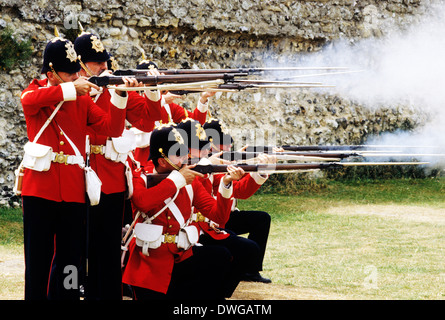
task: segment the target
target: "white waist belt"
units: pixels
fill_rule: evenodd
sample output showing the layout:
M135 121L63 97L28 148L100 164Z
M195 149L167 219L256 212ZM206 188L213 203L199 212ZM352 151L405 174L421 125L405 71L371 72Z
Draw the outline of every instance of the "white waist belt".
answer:
M84 159L82 156L68 155L67 155L62 152L58 153L52 152L52 156L51 160L52 162L64 164L69 165L75 165L75 164L79 165L83 165L84 163Z

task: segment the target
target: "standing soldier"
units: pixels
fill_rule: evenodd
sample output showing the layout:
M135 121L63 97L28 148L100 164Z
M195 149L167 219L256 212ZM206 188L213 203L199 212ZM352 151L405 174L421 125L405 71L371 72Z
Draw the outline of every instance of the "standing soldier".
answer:
M132 183L132 178L125 175L132 171L127 161L128 153L133 150L135 141L131 131L125 130L123 136L119 138L113 138L90 130L88 133L90 142L90 165L97 173L102 183L100 202L97 206L91 206L89 211L88 242L88 274L85 285L85 298L89 300L105 299L110 300L122 300L122 277L120 253L125 197L128 183ZM81 75L90 76L109 75L107 63L110 59L110 55L96 35L84 32L73 42L82 67ZM134 91L128 93L128 102L125 116L127 121L141 130L151 131L154 127L154 121L160 119L160 95L158 91L153 92L147 90L144 97ZM92 98L99 107L107 112L111 107L110 98L116 94L114 89L104 89L100 92L95 92ZM128 78L135 86L139 85L135 79Z
M35 79L22 93L21 99L27 126L28 143L25 147L25 154L22 164L25 168L22 189L24 232L25 266L25 299L79 299L78 274L81 264L81 257L84 246L84 228L86 208L85 191L85 139L88 128L113 137L121 136L125 119L126 92L118 92L113 96L109 112L105 112L94 103L89 96L89 91L100 89L95 85L88 82L85 77L79 77L80 64L72 43L68 40L56 36L47 44L43 56L43 67L41 71L47 78L42 80Z
M163 91L161 99L161 119L155 125L171 123L178 123L187 118L191 118L196 120L203 124L205 123L208 110L208 99L217 92L203 92L198 101L197 106L193 112L190 112L183 107L175 103L174 100L182 97L167 91ZM146 163L149 156L149 135L147 135L146 142L141 144L144 146L136 148L135 153L135 159L140 162L143 167ZM139 62L137 69L157 70L158 69L157 65L153 62L145 59L145 55L143 55L143 60Z

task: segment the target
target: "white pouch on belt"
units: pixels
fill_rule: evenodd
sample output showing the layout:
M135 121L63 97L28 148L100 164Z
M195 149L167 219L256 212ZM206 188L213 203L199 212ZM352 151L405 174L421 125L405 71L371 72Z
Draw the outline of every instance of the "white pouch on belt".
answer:
M116 162L120 162L125 163L126 159L127 159L128 153L136 148L135 140L135 136L133 131L128 130L124 130L124 131L121 137L115 138L107 139L106 143L105 158Z
M137 223L134 228L134 232L136 240L136 245L142 247L142 251L144 255L148 256L148 249L155 249L160 247L162 243L163 239L163 226L149 223Z
M183 248L181 249L187 250L198 242L199 238L199 234L197 228L194 226L188 226L181 229L178 235L179 239L177 244L178 248Z
M130 130L134 133L135 141L135 147L138 148L145 148L149 146L150 144L150 142L151 132L145 132L138 129L134 127L133 126Z
M88 195L88 197L90 201L90 205L93 206L99 204L100 200L101 192L101 187L102 183L96 173L90 166L84 168L85 173L86 191Z
M52 158L52 147L32 142L27 142L24 147L24 153L22 165L27 168L37 171L46 171L50 169Z

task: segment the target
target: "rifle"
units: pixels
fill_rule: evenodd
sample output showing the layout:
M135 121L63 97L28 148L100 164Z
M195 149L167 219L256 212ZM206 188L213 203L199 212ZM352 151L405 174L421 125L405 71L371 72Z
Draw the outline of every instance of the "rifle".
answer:
M168 75L175 75L198 74L219 74L246 73L250 75L255 74L260 74L266 72L281 72L294 71L317 70L338 70L349 69L344 67L292 67L270 68L253 68L249 67L247 68L240 68L218 69L156 69L161 73ZM112 75L122 76L126 76L146 74L151 69L128 69L126 70L116 70Z
M337 153L315 152L288 152L268 152L265 154L277 157L277 159L286 160L297 160L299 157L302 161L305 157L310 158L322 158L319 160L330 161L338 161L350 157L357 157L362 155L358 153ZM266 152L252 152L248 151L244 152L238 151L230 151L226 152L223 152L220 158L229 161L236 161L252 159L257 157ZM296 159L292 159L293 156Z
M363 150L370 151L374 151L377 149L426 149L424 148L433 149L440 149L440 147L430 146L412 146L390 145L335 145L331 146L321 145L295 146L289 145L285 145L281 146L247 146L246 151L253 152L265 152L263 153L273 152L273 148L282 148L287 151L341 151L339 150L348 151Z
M220 73L216 74L202 74L180 75L171 75L149 76L137 76L133 77L138 81L150 85L155 85L163 83L180 83L199 82L212 80L216 80L220 79L226 81L232 80L236 78L234 77L247 76L247 73L237 73L229 74ZM88 81L95 84L99 86L103 86L124 84L123 77L121 76L93 76L88 79Z
M251 89L255 90L258 89L270 89L279 88L283 89L300 88L319 88L336 87L332 85L324 85L317 83L306 83L284 82L284 81L280 84L274 83L271 81L268 83L258 81L256 84L255 81L250 81L250 83L246 83L239 81L235 80L233 81L229 81L223 84L221 84L215 87L204 87L200 89L194 88L190 90L168 90L172 93L178 95L185 95L195 93L200 93L204 91L227 92L234 92Z
M292 163L270 164L238 164L235 166L241 168L246 172L284 173L309 170L332 169L354 166L371 166L394 165L423 165L429 162L347 162L343 163L337 162L323 162L321 163ZM203 165L199 164L194 167L191 170L205 174L216 173L226 173L228 165L215 165L209 164ZM155 174L147 174L147 188L155 186L157 184L167 177L171 173L157 173Z
M392 148L416 148L416 147L407 147L388 145L285 145L281 146L248 146L245 151L254 152L262 152L266 153L273 152L273 148L282 148L286 151L342 151L369 150L373 150L381 148L383 149ZM417 147L420 148L424 147Z

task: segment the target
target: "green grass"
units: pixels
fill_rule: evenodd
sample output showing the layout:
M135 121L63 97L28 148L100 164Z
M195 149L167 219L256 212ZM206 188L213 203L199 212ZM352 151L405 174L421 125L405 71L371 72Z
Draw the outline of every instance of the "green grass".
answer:
M240 208L248 210L263 210L271 213L272 223L265 260L263 275L271 278L276 283L307 289L313 289L338 299L445 299L445 178L414 180L410 179L377 181L360 183L327 181L315 192L303 188L297 195L281 195L266 193L256 195L247 200L240 201ZM353 213L337 214L329 213L329 208L343 206L365 206L382 204L394 206L399 217ZM434 210L443 214L444 219L427 222L420 222L402 218L405 206L419 206L419 211Z
M268 211L272 218L272 223L264 265L263 275L272 279L274 283L290 286L296 290L312 290L332 299L445 299L445 178L338 180L299 180L294 177L286 181L294 183L280 190L276 185L277 180L268 181L258 193L249 199L239 201L239 209ZM18 254L23 250L21 209L0 209L0 254L12 252ZM416 213L422 214L433 213L430 220L407 219L409 214ZM395 210L394 215L370 213L372 205L374 210L380 210L381 206ZM362 208L359 214L354 208Z
M23 227L22 212L21 208L12 209L10 208L0 207L0 246L23 246Z

